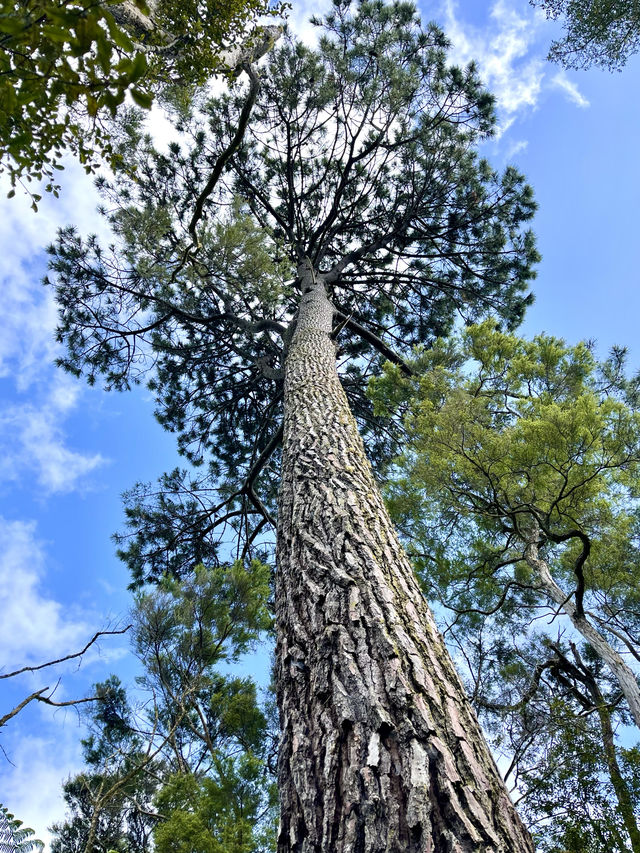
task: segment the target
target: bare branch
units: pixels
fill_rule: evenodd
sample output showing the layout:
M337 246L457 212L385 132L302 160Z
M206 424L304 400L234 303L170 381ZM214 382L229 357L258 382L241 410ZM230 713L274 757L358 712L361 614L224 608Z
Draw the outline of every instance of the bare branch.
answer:
M108 631L108 630L96 632L89 642L85 646L81 651L35 666L25 666L18 670L0 675L0 679L4 679L16 676L25 672L35 672L45 668L77 658L81 657L101 636L120 635L126 633L133 625L129 625L121 630Z

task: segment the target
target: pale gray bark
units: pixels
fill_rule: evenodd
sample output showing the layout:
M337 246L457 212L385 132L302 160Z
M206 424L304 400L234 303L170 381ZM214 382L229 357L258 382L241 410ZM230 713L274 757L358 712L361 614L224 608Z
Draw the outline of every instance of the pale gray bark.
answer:
M387 514L336 370L335 348L330 336L334 311L321 279L307 262L298 269L304 292L286 363L282 485L280 495L276 599L277 643L276 677L282 729L279 768L281 806L279 853L476 853L531 853L534 845L520 821L485 742L474 713Z
M108 7L117 23L136 39L143 39L152 34L158 36L159 43L150 47L144 44L136 44L137 49L159 52L172 56L177 54L184 47L180 39L158 27L154 15L158 2L147 2L150 14L146 15L130 0ZM282 27L278 25L256 26L254 30L240 45L219 52L220 70L239 74L245 66L256 62L265 55L282 34Z
M153 13L157 3L147 3L150 11L150 15L145 14L130 0L125 0L125 2L111 6L109 10L118 24L139 37L147 35L157 30L153 17Z
M569 618L573 626L591 646L599 657L605 662L617 679L621 690L627 701L636 725L640 728L640 689L636 676L620 655L609 643L604 635L584 616L579 615L572 594L567 595L559 586L554 579L547 561L540 557L537 543L538 531L534 529L524 552L526 562L535 572L542 588Z

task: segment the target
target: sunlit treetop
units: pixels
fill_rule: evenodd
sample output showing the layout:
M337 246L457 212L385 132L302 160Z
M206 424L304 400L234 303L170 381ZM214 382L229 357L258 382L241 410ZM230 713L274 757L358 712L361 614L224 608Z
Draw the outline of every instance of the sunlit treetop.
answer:
M408 537L420 543L426 572L442 559L445 573L460 559L460 572L466 575L474 565L497 602L507 583L535 584L522 556L532 528L540 529L540 551L554 568L558 581L575 590L580 609L590 607L604 616L613 608L632 635L636 636L640 521L638 485L640 474L640 416L637 380L625 377L625 351L617 348L605 362L597 361L589 344L571 345L543 334L529 341L499 330L490 320L420 353L414 365L419 375L410 379L388 364L382 377L371 381L371 391L377 411L404 409L408 443L388 486L390 503Z
M143 0L98 3L79 0L4 0L0 12L0 171L7 171L12 183L44 179L46 191L59 192L54 178L64 153L73 152L90 172L106 157L113 167L116 163L112 119L128 94L138 106L149 107L155 95L168 91L167 87L202 85L213 73L225 73L225 51L243 41L261 16L281 13L281 5L270 7L267 0L210 0L203 4L190 0L176 4L167 0L147 6ZM31 193L35 209L40 195Z

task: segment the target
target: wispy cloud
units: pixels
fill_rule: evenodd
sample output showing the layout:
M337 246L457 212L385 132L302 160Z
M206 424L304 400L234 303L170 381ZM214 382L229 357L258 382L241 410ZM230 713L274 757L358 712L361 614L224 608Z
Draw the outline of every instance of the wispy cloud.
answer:
M95 629L89 617L74 618L62 604L45 592L42 585L45 572L45 553L43 544L37 539L35 522L11 521L0 516L0 643L3 653L3 663L9 667L38 664L75 651L82 647Z
M579 90L575 82L569 79L565 71L561 70L552 77L551 84L565 93L571 102L584 109L590 107L590 102Z
M319 36L319 29L310 23L310 18L315 17L321 18L332 9L331 0L302 0L293 4L288 16L287 21L288 25L294 34L307 45L314 46L317 44Z
M518 154L527 149L528 145L528 140L517 140L510 144L506 151L504 155L506 160L516 157Z
M51 387L46 392L36 395L32 400L7 407L0 415L0 480L18 481L27 474L35 477L38 486L48 494L68 492L86 486L86 476L107 461L100 453L84 453L69 447L64 428L64 420L76 406L82 390L77 381L58 373L51 377Z
M497 0L491 8L488 26L480 28L466 23L460 20L455 0L445 0L444 10L445 14L444 28L452 43L451 59L458 64L465 64L473 60L477 63L481 76L496 97L499 109L510 116L524 108L535 106L540 94L544 72L544 59L538 55L532 55L532 48L535 41L537 19L534 13L517 11L504 0Z
M14 767L2 768L3 780L2 802L6 807L35 832L35 836L46 843L45 850L50 850L51 835L48 830L53 822L62 822L65 812L62 788L64 781L79 770L82 763L77 728L58 725L51 729L46 736L25 735L10 749Z
M48 591L46 583L48 557L44 543L39 540L35 522L8 520L0 515L0 648L2 652L2 671L6 672L27 665L35 666L81 650L99 627L103 627L102 617L91 611L65 605ZM2 746L5 754L0 754L0 800L17 816L36 831L36 836L48 843L50 823L63 819L62 783L69 774L78 772L82 764L79 732L80 718L74 708L57 709L32 703L15 716L2 731ZM83 659L80 673L77 659L36 673L26 673L3 682L1 712L7 711L33 691L56 682L62 676L55 690L55 699L60 700L90 695L91 683L104 676L113 662L129 654L127 635L91 647Z
M91 180L76 164L69 164L68 170L63 173L64 185L60 199L44 197L37 214L30 210L28 198L20 195L0 203L0 282L3 294L3 310L0 314L0 377L4 382L6 401L0 413L0 479L36 482L40 493L66 492L86 486L86 476L105 461L97 452L82 452L71 446L64 428L66 421L80 402L83 387L55 367L54 360L61 350L55 342L56 308L51 290L42 286L41 280L46 270L45 246L55 239L57 229L73 219L85 229L108 235L108 228L95 211L98 199ZM0 195L7 183L0 182Z
M504 135L515 119L537 107L546 92L560 89L570 101L581 107L588 107L588 102L564 71L559 72L545 60L548 47L548 23L543 13L524 4L515 5L512 0L496 0L491 7L487 21L483 26L477 26L462 20L456 0L443 0L443 26L452 43L451 59L458 64L466 64L472 60L477 63L480 75L496 98L500 122L498 138Z

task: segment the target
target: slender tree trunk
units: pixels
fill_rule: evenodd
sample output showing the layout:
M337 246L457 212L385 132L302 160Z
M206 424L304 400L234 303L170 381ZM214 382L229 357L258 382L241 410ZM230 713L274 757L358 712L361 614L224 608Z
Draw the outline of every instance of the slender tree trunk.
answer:
M618 763L610 712L601 694L594 696L597 706L597 711L603 740L605 755L610 778L613 786L621 815L630 840L633 853L640 853L640 829L636 820L632 799L629 790Z
M334 345L329 336L334 312L321 279L307 263L299 269L303 295L286 365L283 470L279 515L276 609L278 635L276 673L282 732L279 765L281 822L278 853L477 853L531 853L534 847L514 808L486 744L473 711L386 512L336 370Z
M536 543L538 532L534 531L534 540L527 543L524 556L528 564L536 573L541 585L550 598L559 605L561 609L569 618L574 627L591 646L599 657L607 664L618 681L621 690L627 701L631 713L637 726L640 728L640 689L636 676L620 655L609 643L603 634L585 617L579 615L571 595L567 595L558 585L552 575L548 563L540 557Z

